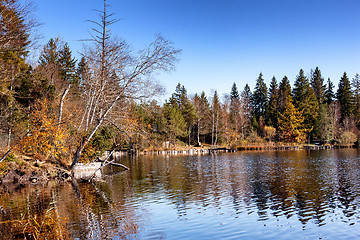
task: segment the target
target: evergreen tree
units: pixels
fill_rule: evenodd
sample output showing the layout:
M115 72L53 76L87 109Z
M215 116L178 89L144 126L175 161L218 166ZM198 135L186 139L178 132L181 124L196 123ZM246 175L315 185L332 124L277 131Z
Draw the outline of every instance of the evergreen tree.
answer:
M341 115L341 120L339 121L343 122L344 119L351 116L352 112L352 96L350 82L347 76L348 75L345 71L339 82L338 89L336 95L336 97L340 105Z
M250 88L248 84L246 84L243 91L242 90L241 97L242 109L243 109L245 117L250 122L252 118L252 102L251 104L252 97L252 93Z
M267 125L277 127L277 122L279 111L278 112L279 106L279 91L277 82L275 77L273 77L270 84L269 91L269 103L266 112L266 121Z
M163 110L165 118L166 116L167 122L167 127L166 131L168 134L170 143L174 144L175 146L176 142L176 138L179 137L185 137L187 132L186 133L187 126L186 122L179 108L176 104L166 102L164 105Z
M334 86L329 77L327 83L324 93L324 104L325 102L328 106L329 105L333 102L335 98L335 94L333 90L334 88Z
M301 69L297 78L295 82L293 91L294 105L299 111L301 111L304 118L304 123L306 127L312 131L313 127L315 124L318 114L319 106L318 101L314 92L310 85L308 79L304 75L303 69Z
M288 103L290 98L292 97L291 88L290 82L286 76L285 75L279 85L279 98L278 109L280 113L283 113Z
M199 145L201 143L200 139L200 135L205 135L205 134L210 132L211 124L210 104L209 104L208 100L204 91L202 91L201 95L195 94L194 99L194 105L195 109L198 114L197 125L197 141ZM204 141L202 142L205 142L205 138Z
M311 85L318 100L319 105L320 104L323 102L324 98L325 85L324 84L324 79L322 78L320 69L317 66L315 70L312 74L311 79Z
M221 114L221 106L219 97L217 91L215 91L212 100L211 108L212 132L211 136L212 142L211 141L212 145L213 146L217 145L218 141L218 137L219 129Z
M333 124L334 120L333 116L330 114L329 105L328 105L324 103L320 105L318 118L315 125L316 133L318 139L323 143L329 143L334 137L334 128Z
M242 123L241 129L242 137L245 138L247 137L250 132L251 123L252 119L252 102L251 104L252 98L252 93L250 88L248 84L246 84L241 94L241 108L243 112L244 117L244 121Z
M260 73L256 83L255 90L253 94L252 99L253 113L257 120L258 119L261 117L259 116L265 116L265 112L267 107L268 101L267 87L263 79L262 74L263 73Z
M62 49L59 53L59 59L58 59L60 67L60 76L64 79L65 83L76 84L78 83L78 78L76 72L76 60L73 56L72 58L72 53L67 43L65 43Z
M187 125L188 131L188 142L190 146L192 128L196 121L198 117L198 115L193 104L189 100L187 95L187 91L184 86L183 86L179 83L176 88L175 91L169 101L170 104L175 105L178 107L181 112L184 119Z
M14 114L17 107L18 107L14 97L16 94L14 89L21 87L23 80L30 84L30 79L24 79L32 76L29 73L29 67L25 60L28 54L28 48L31 42L30 39L30 35L34 26L31 24L28 18L28 9L20 4L20 0L12 0L10 1L0 1L0 80L0 131L8 134L7 145L9 149L11 146L12 132L15 115ZM20 95L16 97L19 99Z
M285 109L283 113L280 113L278 121L279 127L279 136L281 140L288 142L303 142L306 138L306 132L308 131L304 126L304 117L303 117L301 112L296 109L292 102L292 98L290 97L286 105Z
M353 78L351 83L352 89L354 114L356 121L359 122L360 118L360 75L358 74L356 74L354 78Z
M240 129L242 124L241 112L241 108L240 97L238 92L237 87L235 83L233 83L232 88L230 94L230 105L229 109L230 113L230 120L233 126L233 128L237 133Z

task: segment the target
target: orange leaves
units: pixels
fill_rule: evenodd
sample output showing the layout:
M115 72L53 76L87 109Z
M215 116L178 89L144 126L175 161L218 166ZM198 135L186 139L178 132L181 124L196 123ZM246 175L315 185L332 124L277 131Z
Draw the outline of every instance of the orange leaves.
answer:
M62 125L57 123L57 119L52 103L46 100L35 104L34 108L29 117L29 133L20 140L17 145L17 149L26 154L36 155L34 157L39 157L43 156L48 157L53 156L51 157L59 158L61 154L67 152L66 141L69 135L66 128Z

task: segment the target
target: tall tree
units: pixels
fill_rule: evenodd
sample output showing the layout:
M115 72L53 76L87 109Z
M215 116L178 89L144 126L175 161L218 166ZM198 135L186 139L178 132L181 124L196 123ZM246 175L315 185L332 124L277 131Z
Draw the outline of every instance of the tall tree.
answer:
M234 132L239 132L240 129L243 121L243 117L241 107L239 92L238 93L237 87L235 83L233 83L232 88L230 94L230 104L229 108L230 114L230 120L233 126L233 129L236 131Z
M334 86L331 80L330 79L329 77L328 79L324 93L324 104L325 102L328 106L329 105L333 102L335 98L335 94L333 90L334 88Z
M99 107L95 114L98 116L96 123L94 123L89 134L85 135L76 152L75 157L70 167L73 168L80 158L85 147L90 141L105 119L110 116L111 111L115 108L119 111L116 115L118 118L122 107L126 107L128 101L134 99L141 100L149 98L157 94L161 91L161 87L155 82L150 80L153 74L159 71L170 71L174 69L174 64L177 60L177 56L180 50L174 48L172 43L159 36L145 49L141 51L139 56L134 56L127 47L128 45L123 41L119 42L112 39L108 28L114 21L110 19L111 15L108 14L106 1L104 1L104 7L100 14L101 20L96 23L100 27L100 31L94 31L99 34L92 37L95 45L91 48L87 59L91 66L95 76L98 76L95 93L101 95L95 95L95 103L93 109L89 109L93 112ZM99 75L95 74L100 69ZM104 92L107 93L105 98Z
M217 91L215 91L213 96L212 99L211 109L212 131L211 137L212 141L211 142L212 146L218 145L217 144L218 141L219 125L221 114L221 109L220 100Z
M259 116L265 116L265 112L267 107L268 102L268 98L267 87L264 81L262 73L260 73L258 79L257 78L255 89L252 98L253 113L257 120L261 117Z
M241 127L241 132L244 138L247 136L250 131L252 117L253 113L252 104L252 93L250 88L248 84L246 84L243 91L241 93L241 104L243 112L244 118L244 120Z
M341 113L341 117L340 122L343 122L344 119L351 116L352 112L352 95L350 83L350 82L345 71L344 73L340 80L338 85L338 89L336 95L337 100L339 101Z
M22 75L28 76L28 66L25 62L25 59L28 54L29 48L31 43L30 38L33 32L34 27L36 27L36 23L30 20L31 11L29 11L29 5L24 5L18 0L12 0L10 1L0 1L0 80L0 125L3 131L7 131L8 135L7 145L10 149L12 134L12 119L15 106L14 99L14 89L17 85L17 78Z
M318 118L315 124L316 135L319 140L324 143L329 143L334 137L334 118L330 112L330 106L324 103L320 105L319 110Z
M318 100L319 105L320 104L323 102L325 87L324 83L324 79L322 78L320 69L317 67L316 67L312 74L311 79L311 85Z
M164 116L166 117L167 121L167 131L169 135L169 141L174 145L176 145L176 138L178 137L182 137L186 136L186 132L187 126L186 122L177 104L176 104L168 102L164 104Z
M279 85L279 106L278 108L280 113L283 113L288 103L290 98L292 98L292 94L290 82L286 76L285 75Z
M169 101L172 104L177 105L181 112L187 124L188 132L188 143L190 146L191 138L191 134L193 126L198 118L198 115L194 106L189 99L187 95L187 91L186 88L179 83L176 87L175 91L172 95Z
M295 82L293 91L294 105L299 111L301 111L304 118L304 123L307 128L312 130L315 123L318 115L319 105L313 89L311 87L308 79L304 75L302 68L297 77Z
M356 122L359 122L360 120L360 75L358 74L356 74L354 78L353 78L351 83L352 89L354 113L355 118Z
M279 90L277 82L275 77L273 77L270 84L269 91L269 103L266 112L266 121L267 125L277 128L277 122L279 115Z
M57 86L62 85L61 79L60 76L60 65L59 61L60 57L60 53L63 43L59 38L51 38L48 42L43 48L39 58L39 64L38 69L43 75L47 77L50 82L50 84Z
M211 122L210 124L211 117L210 112L210 105L204 91L202 91L201 95L195 94L194 99L194 103L195 109L198 114L197 125L197 141L199 145L201 144L200 137L200 135L204 135L210 131ZM205 138L204 141L205 143Z

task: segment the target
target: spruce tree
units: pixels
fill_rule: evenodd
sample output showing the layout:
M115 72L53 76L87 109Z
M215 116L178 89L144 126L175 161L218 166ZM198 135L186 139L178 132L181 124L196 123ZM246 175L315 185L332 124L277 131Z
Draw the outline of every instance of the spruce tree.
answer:
M333 90L334 88L334 86L331 80L330 79L329 77L328 79L324 93L324 103L326 103L328 105L332 104L335 98L335 94Z
M241 128L242 137L245 138L250 132L252 117L253 117L252 110L252 93L250 88L248 84L246 84L243 91L241 93L241 110L242 108L244 119Z
M244 89L241 94L241 98L242 108L244 112L245 118L250 122L252 118L252 102L251 104L252 98L252 93L250 88L248 84L246 84L244 88Z
M168 134L169 139L170 143L176 144L176 138L179 137L185 137L187 132L186 133L187 126L186 122L178 106L178 105L168 102L167 101L164 105L163 109L163 113L167 120L167 124L166 131Z
M279 85L279 98L278 109L280 113L283 113L288 103L290 98L292 97L291 86L289 81L287 77L285 75Z
M253 94L252 99L253 113L257 120L261 117L259 116L265 116L265 112L267 107L268 102L268 98L267 87L265 83L263 78L262 73L260 73L256 83L255 90Z
M221 106L219 97L217 91L215 91L212 100L211 108L212 132L211 137L212 141L211 142L213 146L217 145L218 141L219 129L220 125L221 111Z
M204 91L203 90L200 96L196 93L193 100L195 109L198 114L199 117L198 117L196 125L197 129L197 144L201 144L200 136L204 136L208 133L210 132L211 124L210 105ZM205 138L204 141L202 142L205 142Z
M356 74L354 78L353 78L351 83L352 89L354 113L355 118L357 122L360 120L360 75L358 74Z
M193 104L192 104L188 98L186 88L179 83L176 87L175 91L169 101L170 104L175 105L178 107L187 125L188 131L187 130L188 136L188 142L190 146L192 128L196 121L198 117L198 115Z
M330 113L329 107L330 106L325 103L320 105L318 118L315 125L316 133L317 138L323 143L328 143L333 139L334 133L334 125L333 127L334 118Z
M279 111L278 112L279 104L279 91L277 82L275 77L273 77L270 84L269 91L269 103L266 112L266 121L267 125L272 126L276 128L277 126L277 122Z
M311 85L318 100L319 105L320 104L323 102L324 98L325 85L324 84L324 79L322 78L320 69L317 66L315 70L312 74L311 79Z
M60 67L60 75L64 80L66 83L71 84L77 84L78 82L78 78L76 72L76 64L77 60L73 57L72 58L72 53L67 43L66 42L61 50L60 49L59 55L59 59L58 59Z
M313 89L311 87L308 79L304 75L302 68L297 77L295 82L293 91L294 105L299 111L301 111L304 118L304 123L307 128L312 130L318 116L319 104Z
M352 95L350 83L350 82L345 71L339 82L338 89L336 95L336 97L340 105L341 115L341 122L346 118L351 116L352 112Z
M240 113L241 115L241 110L240 97L238 92L237 87L235 83L233 83L232 88L230 94L230 105L229 109L230 113L230 120L233 126L232 127L235 132L238 132L240 129L241 122L241 118Z

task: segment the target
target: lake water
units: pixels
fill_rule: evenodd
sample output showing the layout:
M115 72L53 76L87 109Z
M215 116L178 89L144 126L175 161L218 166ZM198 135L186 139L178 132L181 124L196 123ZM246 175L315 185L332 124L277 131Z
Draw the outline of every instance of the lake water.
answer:
M274 239L360 239L360 151L355 149L342 149L338 150L310 151L301 150L293 151L242 152L201 156L143 156L129 160L125 159L119 161L132 169L115 175L120 170L115 167L107 169L103 181L94 184L70 182L60 183L51 182L44 185L17 186L17 189L2 189L0 197L0 239L22 238L35 233L44 235L48 231L57 232L58 236L63 235L65 239Z

